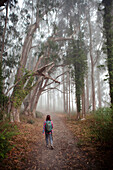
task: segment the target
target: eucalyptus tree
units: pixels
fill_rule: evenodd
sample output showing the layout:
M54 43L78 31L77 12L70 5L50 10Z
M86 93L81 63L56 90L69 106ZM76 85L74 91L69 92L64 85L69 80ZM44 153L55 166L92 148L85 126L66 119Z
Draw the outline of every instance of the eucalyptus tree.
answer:
M75 81L76 95L77 111L77 119L81 118L80 117L81 105L81 96L83 92L84 84L84 78L86 73L87 67L87 54L86 47L84 43L83 37L80 36L82 35L79 35L77 40L73 40L72 43L71 41L68 47L67 53L67 57L66 61L68 64L69 62L71 66L72 65L71 71L73 80Z
M17 62L16 57L16 55L14 59L14 54L11 53L11 48L13 48L14 44L14 42L10 39L12 38L13 40L17 38L15 37L18 37L18 31L12 27L14 23L16 27L16 25L18 21L18 17L13 12L13 10L17 2L18 1L8 1L5 3L2 2L0 2L4 4L2 4L0 6L1 6L0 13L0 71L1 69L0 74L0 109L2 109L1 114L3 110L6 109L6 105L7 101L8 98L6 97L5 92L7 88L8 84L8 80L12 71L12 68L14 68ZM12 34L11 32L12 30Z
M69 0L71 1L66 0L65 3L65 5L63 7L62 12L60 16L60 18L59 25L58 25L61 31L60 30L59 34L63 34L61 33L65 34L63 35L68 34L68 36L72 34L73 32L73 39L76 40L79 35L81 31L81 25L83 25L82 20L82 19L84 16L85 9L86 5L85 1L81 0L80 1L78 0ZM63 99L64 97L64 109L66 112L65 102L66 104L66 97L65 93L68 93L64 91L66 90L65 86L67 85L63 84L64 89L63 91L64 95ZM64 55L66 52L66 48L68 48L68 43L66 42L64 47L65 51L64 49ZM69 45L70 49L72 48ZM71 22L71 26L70 25ZM71 27L71 31L70 30Z
M109 76L110 93L112 107L113 109L113 0L103 0L102 3L104 6L104 10L103 8L104 12L103 18L104 22L104 34L106 38L106 43L105 41L107 56L107 61Z
M55 63L53 69L53 65L51 69L51 67L46 70L48 73L48 75L53 74L56 69L56 64L57 66L60 60L60 57L58 56L59 46L57 42L54 42L50 39L48 39L48 42L42 44L42 47L40 53L44 55L43 65L44 64L46 64L51 62ZM30 96L30 99L28 105L25 109L26 114L33 112L34 116L35 116L36 109L39 99L40 95L41 97L42 92L47 90L46 88L54 82L50 82L48 78L45 82L43 76L40 81L41 83L37 85L33 91L32 92ZM51 89L50 87L49 89ZM34 97L35 96L37 97Z
M40 92L47 83L49 78L53 82L59 83L56 76L56 78L52 78L50 75L52 72L53 67L55 66L54 62L49 62L45 60L48 56L49 48L46 49L46 52L42 53L40 51L38 47L41 47L41 38L43 38L43 37L40 32L36 32L41 29L41 28L43 24L43 31L45 31L45 36L43 40L44 44L48 44L47 38L48 39L53 42L68 40L72 40L72 37L64 38L66 37L58 37L58 35L52 35L52 33L48 34L46 27L48 23L47 20L48 15L53 14L54 14L55 9L59 9L58 6L60 1L51 1L53 0L45 1L41 1L41 0L33 3L33 19L31 23L28 26L26 35L23 35L23 43L21 56L20 61L20 63L18 67L14 85L13 87L13 91L10 102L11 107L10 112L10 117L12 122L15 121L20 121L19 117L20 113L20 107L23 101L28 94L32 91L37 88L37 96L40 96ZM30 57L30 55L31 49L35 49L33 48L37 47L37 54L36 52L37 58L35 64L31 71L27 69L28 57ZM52 23L52 19L51 18L50 23ZM62 5L62 0L61 2L61 7ZM37 98L36 102L36 104L38 100ZM39 42L38 43L38 44L35 43Z

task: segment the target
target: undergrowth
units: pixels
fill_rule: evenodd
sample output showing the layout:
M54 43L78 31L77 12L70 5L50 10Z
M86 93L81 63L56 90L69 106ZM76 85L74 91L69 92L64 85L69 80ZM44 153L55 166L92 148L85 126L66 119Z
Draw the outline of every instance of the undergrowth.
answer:
M97 145L101 145L101 147L113 147L113 124L112 113L112 109L110 108L101 108L94 112L95 113L89 114L87 115L85 120L81 120L77 121L75 120L76 114L75 116L67 117L67 121L69 124L69 126L74 133L78 138L78 144L80 145L91 143ZM80 139L80 143L79 141Z
M76 121L76 115L69 117L68 116L66 121L69 128L75 136L77 141L76 143L77 147L83 150L84 154L86 154L90 161L93 161L97 163L97 169L113 169L112 154L113 156L113 121L112 116L113 112L111 108L103 108L99 109L94 113L87 114L86 118L87 119L83 120Z
M96 141L100 142L102 145L106 145L110 147L112 145L113 141L113 128L112 113L112 109L110 108L100 108L102 109L98 109L94 114L94 121L95 119L94 125L93 123L90 127L91 133Z
M10 141L11 140L13 136L17 135L18 133L17 127L15 125L11 124L8 122L1 122L0 125L0 160L4 159L5 157L6 159L7 153L15 146L11 144Z

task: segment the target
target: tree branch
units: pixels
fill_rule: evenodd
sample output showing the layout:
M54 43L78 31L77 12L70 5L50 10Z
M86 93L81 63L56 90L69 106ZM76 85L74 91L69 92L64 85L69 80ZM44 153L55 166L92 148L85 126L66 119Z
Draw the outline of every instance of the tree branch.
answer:
M1 13L5 8L1 9L0 10Z
M101 41L97 50L97 55L95 60L93 64L94 67L95 65L96 64L99 57L98 52L100 50L102 43Z
M44 71L45 71L45 69L49 66L55 64L52 62L42 67L35 71L39 72L37 73L40 74Z
M40 63L43 58L43 55L42 55L37 62L33 70L34 71L36 71Z
M60 41L73 40L72 34L70 37L55 37L57 38L51 37L47 39L49 39L55 42L56 41Z

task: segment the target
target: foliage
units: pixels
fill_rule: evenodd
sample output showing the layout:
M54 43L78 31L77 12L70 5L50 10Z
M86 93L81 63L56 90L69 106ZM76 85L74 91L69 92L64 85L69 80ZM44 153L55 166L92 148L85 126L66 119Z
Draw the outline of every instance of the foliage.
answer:
M112 109L108 108L100 108L102 109L98 109L95 113L94 116L95 120L95 124L94 124L89 128L91 128L91 132L94 136L95 140L97 140L98 141L102 143L100 144L105 144L109 145L109 144L111 145L113 141L113 129L112 114Z
M2 70L2 65L0 61L0 120L2 120L3 119L4 109L6 109L8 100L8 97L3 94L3 78L2 73L3 75Z
M12 100L14 104L15 109L16 108L20 107L25 97L26 97L30 90L31 90L34 79L33 73L29 71L25 70L24 69L25 73L24 76L22 78L19 82L17 86L15 87L14 92L15 92L13 97Z
M0 61L0 109L2 107L3 103L3 82L2 69L2 65Z
M113 6L113 1L111 0L103 0L102 3L104 6L104 13L103 17L104 25L103 24L104 28L104 35L106 39L105 45L106 45L107 58L107 62L109 75L109 79L110 91L111 103L113 106L113 21L112 23L113 17L113 12L112 14Z
M31 154L31 150L32 151L36 151L40 150L40 147L39 142L40 144L42 134L40 133L42 130L42 124L43 120L41 119L33 119L30 117L22 115L24 116L22 117L21 118L21 123L16 124L19 133L17 134L19 135L14 136L10 142L14 147L7 153L7 157L3 160L1 160L0 165L0 169L19 169L27 169L26 165L28 165L29 166L27 162L26 161L33 157L34 154ZM33 125L26 122L30 119L35 120L35 123ZM35 164L33 159L31 163ZM35 150L33 150L33 147L36 146ZM4 128L6 128L5 126ZM34 145L35 144L37 145ZM30 156L31 155L31 158Z
M20 45L21 41L19 39L20 34L20 30L18 28L18 15L14 13L12 9L16 7L16 11L20 10L18 8L18 7L17 3L15 7L13 4L13 0L12 2L11 0L9 6L13 8L11 9L9 9L8 18L6 28L4 44L4 51L2 55L2 60L3 76L5 78L9 78L11 75L13 71L13 69L18 63L20 55L20 51L21 47ZM0 35L2 38L3 34L4 25L5 17L5 13L3 12L0 17L1 23L1 28ZM10 81L6 81L4 85L5 86L7 86L9 82ZM15 2L14 5L16 2L15 0ZM3 39L1 42L2 43ZM19 13L18 11L17 13Z
M0 133L1 131L0 136L0 159L4 159L6 156L7 152L9 152L14 146L15 145L11 145L10 140L11 140L13 136L17 135L17 127L13 125L8 123L7 121L5 124L4 122L4 124L0 126Z
M90 114L86 116L86 120L80 121L82 120L78 121L75 122L75 117L74 119L72 115L70 119L71 120L67 119L70 124L70 120L71 121L73 125L72 128L73 128L75 133L78 138L79 136L80 143L82 143L81 141L85 141L83 143L87 143L88 144L90 142L96 145L103 146L112 147L113 145L113 128L112 113L112 109L110 108L100 108L92 114Z
M73 80L75 81L76 87L77 106L77 111L80 112L80 96L82 93L84 85L84 78L86 73L87 67L87 54L86 47L84 42L84 38L82 33L80 33L77 40L73 40L73 41L69 43L69 48L68 46L66 61L64 61L68 64L72 65L71 71Z
M3 53L1 57L0 70L0 120L2 120L3 116L6 111L8 103L8 97L4 95L9 86L10 83L10 86L14 79L11 75L13 72L15 67L18 63L19 58L20 54L20 50L21 48L19 42L20 44L19 37L19 33L17 23L18 25L18 15L14 14L13 9L15 7L16 7L16 13L17 12L19 8L18 7L17 2L16 0L11 0L8 4L10 8L8 11L8 18L6 18L5 13L6 12L1 12L0 19L0 36L3 38L3 34L4 35L4 39L2 39L1 38L0 45L0 51L2 47L3 49ZM5 20L6 22L6 31L5 28ZM4 45L3 42L3 40L4 41ZM17 5L17 6L13 6L16 5ZM2 46L3 43L3 47Z
M83 120L75 121L76 116L71 116L71 119L66 120L66 123L71 131L75 136L75 138L77 141L76 145L82 150L84 154L86 154L93 162L95 159L95 163L96 163L101 166L100 167L96 169L113 169L110 167L113 167L112 161L113 149L113 126L111 123L111 109L109 108L102 108L102 109L97 110L95 114L89 114L87 115L85 120ZM98 133L99 138L97 141L97 135ZM101 140L100 141L100 136L101 138ZM99 127L103 126L102 127L102 128ZM105 124L105 128L104 126ZM95 131L96 133L94 133ZM101 136L99 135L103 135Z
M41 53L44 53L45 50L48 55L48 57L46 57L46 63L51 62L55 62L53 63L58 64L60 60L60 56L58 54L59 49L60 51L60 46L59 48L58 42L54 42L54 40L52 40L52 36L51 38L47 40L47 44L42 44L41 49L42 50Z

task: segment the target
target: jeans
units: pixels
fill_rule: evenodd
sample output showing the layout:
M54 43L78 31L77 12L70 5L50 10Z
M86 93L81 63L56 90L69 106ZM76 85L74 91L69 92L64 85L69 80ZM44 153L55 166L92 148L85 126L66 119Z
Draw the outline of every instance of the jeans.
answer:
M51 146L53 146L53 141L52 134L47 134L46 132L45 136L46 140L46 144L47 146L49 142L48 140L49 138Z

